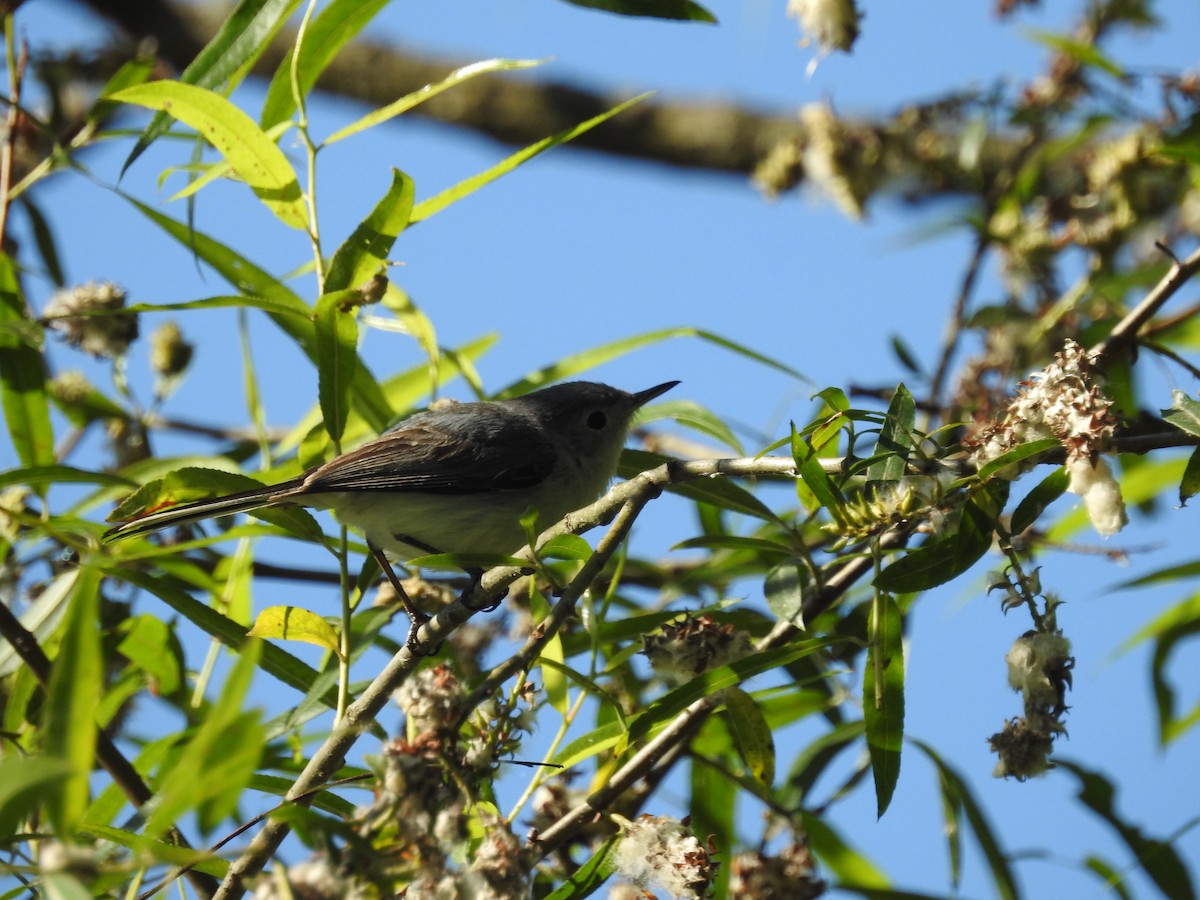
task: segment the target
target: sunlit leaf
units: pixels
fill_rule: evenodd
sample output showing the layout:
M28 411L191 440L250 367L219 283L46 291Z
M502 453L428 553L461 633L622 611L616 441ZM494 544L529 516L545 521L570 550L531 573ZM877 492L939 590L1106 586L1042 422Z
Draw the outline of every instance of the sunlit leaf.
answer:
M317 81L342 48L360 32L386 4L389 0L331 0L307 23L296 69L297 79L301 96L308 96ZM294 46L282 60L268 87L259 124L266 129L290 117L296 108L292 84Z
M273 37L299 4L299 0L242 0L226 19L220 29L180 75L180 82L204 88L215 88L233 79L242 72L269 47ZM123 165L122 173L169 127L169 118L160 111L145 130Z
M243 111L221 95L197 86L164 80L135 85L112 95L112 99L162 111L192 127L226 159L236 173L281 221L296 229L307 230L308 216L296 173L281 150Z
M392 182L385 194L335 253L327 272L325 282L326 292L357 288L364 284L384 266L396 237L408 224L412 211L414 192L413 180L397 169L392 169Z
M771 729L756 701L741 689L734 687L726 690L722 698L726 707L725 714L728 718L731 733L738 751L754 779L768 792L773 787L775 776L775 746Z
M430 84L362 117L328 137L323 144L329 145L387 121L454 86L484 73L530 68L542 64L543 60L491 59L467 65L457 69L441 81Z
M265 608L256 616L253 627L246 634L250 637L297 641L314 644L340 655L340 640L337 632L327 620L313 612L299 607L277 605Z

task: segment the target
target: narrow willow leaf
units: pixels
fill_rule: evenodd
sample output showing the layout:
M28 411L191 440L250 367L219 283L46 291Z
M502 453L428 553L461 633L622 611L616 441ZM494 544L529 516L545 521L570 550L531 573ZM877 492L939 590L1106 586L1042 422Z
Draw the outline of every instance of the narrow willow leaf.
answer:
M895 482L907 473L907 462L913 448L913 432L916 411L915 398L902 382L895 389L888 409L883 427L871 456L876 459L867 470L867 483Z
M339 447L348 419L352 380L360 362L357 352L358 329L352 304L361 298L356 290L343 290L321 296L317 301L314 319L316 327L316 359L318 370L318 397L325 428L335 446Z
M49 807L49 814L59 834L70 835L87 807L90 777L93 768L97 728L96 713L104 683L102 654L98 625L100 574L92 564L84 563L75 581L63 639L52 668L47 702L45 747L49 756L69 762L72 774L56 785Z
M859 852L853 848L831 827L823 817L802 809L801 814L804 829L812 850L839 880L839 888L870 888L885 889L889 887L888 879L878 868Z
M841 518L841 510L845 503L844 495L824 470L820 459L813 447L799 435L793 423L791 447L792 455L796 462L798 475L800 479L817 500L836 520Z
M42 213L38 204L31 200L27 193L20 197L19 203L26 214L45 273L57 288L62 288L65 282L56 242L51 227Z
M121 622L118 630L123 636L116 650L151 679L155 695L169 697L184 685L184 670L182 654L179 644L167 622L153 615L143 614Z
M902 617L894 598L887 595L876 596L872 605L866 663L864 669L863 708L868 748L871 760L877 800L877 816L881 817L886 812L899 779L904 728L904 664L902 638Z
M326 275L324 290L330 292L358 288L384 267L395 239L408 225L412 213L414 190L412 179L397 169L392 169L392 183L385 194L335 253Z
M201 823L210 827L224 812L206 814L202 807L215 802L221 810L233 810L264 749L258 712L243 713L244 704L263 645L261 641L249 640L243 646L227 677L219 697L205 708L206 715L170 770L161 776L154 807L143 833L150 840L158 839L187 812L201 808ZM197 773L212 774L211 778L198 778Z
M145 852L147 859L176 866L188 866L192 869L221 879L228 870L229 865L226 860L212 856L207 850L184 847L162 841L147 841L141 835L125 829L89 823L80 828L84 833L117 846ZM96 892L90 892L93 899Z
M650 94L642 94L620 104L607 111L584 122L541 140L507 157L500 162L417 204L413 209L412 222L419 222L432 216L513 170L522 164L545 151L568 141L592 129L646 98Z
M250 639L246 637L246 627L198 601L169 578L153 575L141 570L108 565L105 570L106 575L128 583L157 597L203 631L234 650L240 650ZM259 665L266 672L302 694L306 693L319 675L316 670L278 646L269 643L263 645ZM336 693L331 690L322 697L325 705L332 710L337 707Z
M616 869L614 854L617 846L623 837L619 831L607 839L590 858L575 870L570 877L551 893L545 896L545 900L582 900L597 891Z
M1014 900L1021 895L1007 854L1000 845L997 834L988 820L983 808L959 773L943 760L931 746L919 740L909 739L912 743L928 756L937 768L943 794L947 802L962 810L971 829L973 835L990 869L997 895L1004 900Z
M733 739L738 751L754 779L768 792L774 787L776 755L772 732L763 713L754 698L739 688L726 689L723 698L726 708L725 712Z
M26 756L10 754L0 759L0 838L8 842L17 832L22 822L27 819L35 797L48 797L72 776L73 768L65 759L42 756Z
M691 704L700 698L737 685L757 674L790 664L812 653L826 645L828 641L806 640L785 646L757 652L727 665L706 671L654 701L644 712L631 720L629 732L631 742L642 739L656 725L673 719Z
M248 294L274 301L295 309L299 315L286 315L268 311L271 320L299 346L310 359L316 362L315 331L311 309L292 291L275 278L220 242L169 217L127 195L120 194L145 216L185 247L194 252L234 286ZM372 375L360 361L355 371L353 381L355 405L375 434L385 429L394 415L393 409Z
M1095 44L1066 35L1035 29L1028 29L1027 34L1033 40L1086 66L1100 69L1117 79L1124 80L1127 75L1121 67L1097 48Z
M1200 492L1200 448L1196 448L1189 457L1180 482L1179 491L1180 507L1185 506L1187 501Z
M332 0L310 21L305 29L297 67L297 79L301 96L308 96L321 75L337 55L340 49L360 32L386 4L389 0ZM266 130L290 117L296 109L292 82L294 46L280 63L268 87L259 124Z
M551 761L553 765L568 769L587 759L613 747L627 739L628 731L622 722L611 722L599 726L560 749Z
M679 424L693 429L707 436L715 439L734 450L739 455L745 455L745 450L735 434L723 420L709 410L692 401L684 400L670 400L653 405L655 417L672 419ZM645 421L640 416L638 422Z
M304 231L308 226L308 214L296 173L279 147L241 109L219 94L198 86L163 80L134 86L113 94L111 99L165 112L193 128L226 159L234 171L278 218L291 227Z
M443 80L428 85L366 115L329 136L323 143L327 146L387 121L454 86L484 73L531 68L542 64L544 60L492 59L467 65L455 70Z
M709 10L691 0L564 0L573 5L600 10L625 16L706 22L715 24L717 20Z
M765 504L752 494L729 479L700 479L669 485L668 490L683 497L768 521L776 521L774 513ZM649 470L670 461L669 457L638 450L626 449L622 452L617 474L623 478L631 478L643 471Z
M1064 467L1060 467L1044 479L1022 499L1012 514L1010 527L1013 534L1020 534L1033 525L1045 510L1065 493L1069 483L1069 478Z
M180 75L180 82L204 88L216 88L242 72L269 47L273 37L299 4L299 0L243 0L231 13L217 33ZM122 174L159 137L169 128L169 118L161 111L153 119L141 136L122 167Z
M33 487L60 483L93 484L128 488L135 487L136 483L126 478L106 472L94 472L61 465L50 465L16 469L0 473L0 488L21 484Z
M1002 504L997 502L997 497L1007 492L1007 483L1003 483L1003 491L976 493L963 507L958 529L953 535L930 543L908 553L886 567L875 580L878 589L891 593L910 593L928 589L952 580L975 564L990 548L998 510Z
M991 460L979 469L975 476L980 480L987 480L997 473L1020 462L1060 448L1060 442L1053 438L1046 438L1024 443L1010 450Z
M248 637L297 641L314 644L340 655L340 641L337 631L327 620L313 612L297 607L277 605L263 609L255 619L253 627L246 633Z
M1191 898L1196 896L1196 890L1186 865L1170 842L1148 837L1136 826L1123 819L1115 809L1116 790L1111 782L1101 774L1076 764L1060 760L1057 766L1072 773L1079 781L1079 800L1101 819L1112 828L1132 853L1138 865L1166 898Z
M34 346L17 336L17 332L0 329L0 397L10 438L21 464L25 466L45 466L54 464L54 441L45 386L45 367L41 352ZM0 323L26 325L30 323L12 260L5 254L0 254Z
M764 584L764 590L768 607L780 620L785 621L802 630L806 628L803 616L805 601L819 588L812 572L811 565L803 558L793 558L777 565L768 572Z
M564 357L552 364L529 373L519 380L509 385L495 395L495 399L504 399L522 395L557 381L573 377L641 348L678 338L694 338L710 343L803 381L804 376L782 362L756 352L749 348L709 331L687 327L676 327L643 333L591 348L580 353Z

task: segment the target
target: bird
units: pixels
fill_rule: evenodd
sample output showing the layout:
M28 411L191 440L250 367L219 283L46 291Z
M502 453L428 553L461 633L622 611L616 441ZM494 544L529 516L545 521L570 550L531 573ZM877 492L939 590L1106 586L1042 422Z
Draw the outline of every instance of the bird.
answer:
M369 550L397 592L413 623L410 640L427 617L411 604L387 558L402 560L429 553L486 555L515 553L528 543L520 518L532 507L545 526L594 501L611 481L635 411L680 383L672 380L633 394L601 383L580 381L558 384L514 398L495 401L455 402L408 417L362 445L285 482L162 509L113 525L102 537L107 543L197 521L286 504L331 510L341 522L363 534Z

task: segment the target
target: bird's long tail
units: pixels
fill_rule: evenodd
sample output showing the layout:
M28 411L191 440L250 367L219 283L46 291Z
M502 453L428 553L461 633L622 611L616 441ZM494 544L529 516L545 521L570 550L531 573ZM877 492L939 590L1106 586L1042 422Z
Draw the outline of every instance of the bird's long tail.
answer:
M110 542L145 534L168 527L206 519L228 515L287 502L298 493L302 483L299 479L281 484L252 489L218 498L197 501L161 510L113 526L103 536L103 541Z

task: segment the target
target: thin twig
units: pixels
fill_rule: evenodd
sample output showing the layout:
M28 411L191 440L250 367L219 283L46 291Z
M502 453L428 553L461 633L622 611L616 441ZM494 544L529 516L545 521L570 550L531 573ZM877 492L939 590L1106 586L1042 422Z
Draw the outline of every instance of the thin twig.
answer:
M986 256L986 252L989 245L987 235L981 232L977 236L973 253L963 276L943 338L941 352L936 370L931 380L927 398L927 406L932 410L940 409L942 402L941 396L949 373L952 360L962 334L968 304Z
M1170 250L1159 244L1161 250L1172 260L1172 264L1164 276L1138 305L1125 316L1106 337L1091 348L1089 354L1095 364L1103 366L1107 359L1118 351L1127 349L1135 343L1138 332L1179 289L1200 270L1200 249L1196 250L1185 260L1179 261Z

